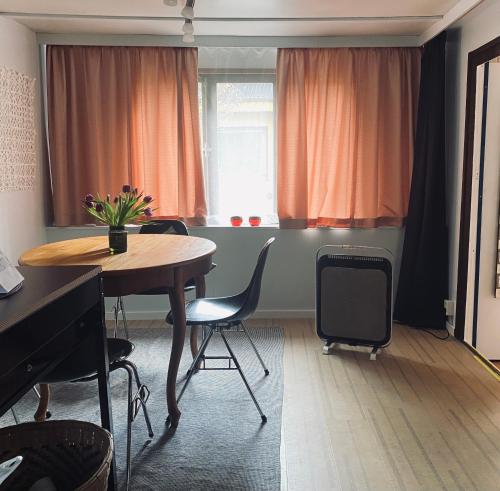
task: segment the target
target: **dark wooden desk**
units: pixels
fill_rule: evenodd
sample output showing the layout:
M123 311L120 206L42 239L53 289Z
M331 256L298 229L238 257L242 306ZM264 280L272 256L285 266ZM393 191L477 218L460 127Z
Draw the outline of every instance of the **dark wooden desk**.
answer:
M93 266L71 267L20 267L19 270L25 278L24 286L18 293L0 300L0 416L10 409L19 399L35 385L61 361L77 349L82 342L91 336L95 338L96 349L99 354L98 379L101 417L102 426L112 432L112 423L106 338L101 274L101 268ZM114 490L116 481L115 467L113 462L110 476L109 489Z

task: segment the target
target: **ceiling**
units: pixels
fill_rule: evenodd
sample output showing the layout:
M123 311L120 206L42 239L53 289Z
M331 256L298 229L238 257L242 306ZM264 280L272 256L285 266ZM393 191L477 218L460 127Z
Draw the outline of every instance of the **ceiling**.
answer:
M441 26L455 20L479 3L481 0L195 0L195 35L219 36L424 36L428 33L441 30ZM180 35L183 22L180 12L186 0L179 0L177 7L168 7L160 0L43 0L0 0L0 15L9 16L37 32L54 33Z

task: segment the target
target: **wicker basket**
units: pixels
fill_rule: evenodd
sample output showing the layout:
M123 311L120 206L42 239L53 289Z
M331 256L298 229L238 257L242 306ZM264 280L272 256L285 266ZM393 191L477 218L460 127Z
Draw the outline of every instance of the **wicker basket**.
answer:
M38 480L44 477L50 477L57 490L100 491L107 489L107 481L111 465L113 444L111 433L98 426L87 422L64 420L39 423L26 423L0 429L0 463L18 455L23 455L23 461L17 470L0 486L0 490L27 490Z

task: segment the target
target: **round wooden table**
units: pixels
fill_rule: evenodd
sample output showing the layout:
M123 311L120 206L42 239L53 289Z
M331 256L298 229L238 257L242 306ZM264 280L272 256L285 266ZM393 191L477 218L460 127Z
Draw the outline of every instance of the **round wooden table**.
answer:
M195 278L197 298L205 295L204 275L210 271L216 246L211 240L191 236L131 234L128 238L128 249L126 253L110 255L107 236L97 236L70 240L46 244L27 251L19 259L19 264L32 266L97 265L102 267L103 288L105 296L110 297L137 294L153 288L166 287L169 291L170 306L172 311L174 323L171 353L168 369L166 388L167 405L171 426L177 426L181 414L176 404L176 382L179 364L183 351L186 329L184 286L188 280ZM195 329L191 335L191 349L194 354L197 350Z

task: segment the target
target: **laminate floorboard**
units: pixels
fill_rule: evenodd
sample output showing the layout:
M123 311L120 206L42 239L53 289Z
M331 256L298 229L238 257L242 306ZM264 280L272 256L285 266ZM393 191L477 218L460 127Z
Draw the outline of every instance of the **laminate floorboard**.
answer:
M287 491L310 490L463 490L500 491L500 383L476 360L468 349L453 338L441 341L424 332L398 325L394 327L392 344L374 361L370 361L367 348L339 347L329 356L322 355L320 340L316 337L313 320L274 320L285 328L283 432L284 463Z
M313 319L253 319L249 325L281 325L285 332L284 369L284 390L281 455L282 465L282 491L322 491L457 490L500 491L500 382L478 362L467 348L453 338L441 341L424 332L395 324L392 342L375 361L370 361L368 348L342 346L326 357L322 352L322 344L315 334ZM135 325L143 323L151 327L151 321L135 321Z

